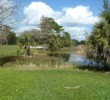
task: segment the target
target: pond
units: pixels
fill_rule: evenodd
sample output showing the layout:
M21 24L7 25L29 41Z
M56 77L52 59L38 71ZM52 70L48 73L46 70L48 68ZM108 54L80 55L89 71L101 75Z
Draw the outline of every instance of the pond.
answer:
M52 64L57 63L60 65L65 64L65 63L68 64L73 64L78 65L79 68L86 69L90 69L105 70L110 71L110 64L100 63L102 62L98 63L95 61L84 56L76 54L76 53L67 54L51 53L49 54L47 54L51 57L53 58L51 60L50 61ZM47 56L45 57L46 59L42 60L43 59L41 58L45 56L38 56L32 58L28 57L23 57L9 56L11 57L6 57L0 58L0 66L3 66L7 63L12 63L12 65L14 61L16 64L16 61L22 62L22 59L25 59L25 61L23 61L23 64L27 63L32 62L36 64L36 61L37 63L39 58L40 59L39 62L42 63L46 62L48 63L49 58L47 58L46 57L49 57ZM55 59L54 60L53 57L55 57ZM59 58L61 59L56 59L57 58Z
M64 54L52 53L54 54L49 54L49 56L52 56L62 58L62 61L67 63L68 64L75 64L79 66L80 67L84 67L82 68L86 67L85 68L89 67L90 68L91 67L92 68L105 69L105 67L110 69L110 65L101 63L102 62L98 63L95 61L84 56L72 53L73 54ZM107 70L108 70L108 69L107 68Z
M91 65L92 66L93 64L93 66L97 65L97 63L91 59L85 57L80 55L74 54L70 54L70 56L67 62L70 63L75 63L80 66Z

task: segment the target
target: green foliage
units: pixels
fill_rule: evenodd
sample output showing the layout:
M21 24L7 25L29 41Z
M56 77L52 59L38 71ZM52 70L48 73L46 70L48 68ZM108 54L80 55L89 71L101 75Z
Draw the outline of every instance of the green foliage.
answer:
M104 0L104 4L103 8L104 6L103 10L104 9L101 14L100 16L101 18L100 22L96 23L94 26L91 36L88 38L87 42L89 53L88 51L89 56L94 58L95 60L99 62L100 61L102 61L104 63L110 63L110 17L109 19L110 15L110 6L108 2L108 0Z
M56 35L52 35L50 39L49 40L49 48L51 51L55 51L60 49L61 47L61 38L60 37Z
M72 45L74 46L78 45L79 41L75 39L72 39Z
M64 30L62 26L58 25L53 18L47 17L42 16L40 26L42 33L46 35L51 35L53 33L59 33Z
M109 17L110 13L110 7L109 0L103 0L103 9L101 14L99 15L106 20L106 22L107 20L110 25L110 15Z
M19 47L24 46L25 52L26 55L30 55L30 46L34 44L33 37L32 39L32 34L27 34L29 33L25 32L21 34L18 39L18 44L21 46Z
M81 40L81 42L80 40L78 44L80 45L84 45L85 44L85 40Z
M72 43L70 35L68 32L64 32L63 35L63 41L64 45L63 43L64 47L70 47Z
M16 39L17 39L16 37L16 33L12 32L9 32L7 35L7 41L9 45L13 45L16 44Z
M49 46L49 50L53 51L58 50L62 47L69 47L71 45L71 41L70 34L68 32L64 32L64 30L62 26L58 25L58 23L54 21L54 19L53 18L45 17L43 16L41 19L41 25L40 23L42 33L44 34L45 40L44 38L45 44L46 42Z

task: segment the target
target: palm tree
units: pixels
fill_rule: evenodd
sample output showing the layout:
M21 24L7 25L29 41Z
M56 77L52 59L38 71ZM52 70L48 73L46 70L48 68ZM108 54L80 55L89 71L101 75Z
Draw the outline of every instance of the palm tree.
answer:
M89 38L87 44L88 42L89 51L89 55L94 58L96 59L94 60L101 61L107 63L109 63L110 61L110 7L108 1L109 0L104 0L104 4L103 9L104 9L100 15L101 19L100 22L96 23L94 26L91 36Z
M49 48L51 51L55 51L60 49L62 45L61 43L61 39L59 35L55 35L53 34L50 39L49 42Z
M34 42L32 38L32 34L28 34L26 31L24 32L19 36L18 41L18 42L20 46L24 46L25 52L25 54L29 56L31 54L30 51L30 47L33 43L34 45Z

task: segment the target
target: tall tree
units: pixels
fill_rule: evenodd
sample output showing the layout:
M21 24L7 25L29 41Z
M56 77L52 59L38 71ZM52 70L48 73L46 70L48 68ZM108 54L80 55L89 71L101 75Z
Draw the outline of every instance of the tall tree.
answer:
M87 43L89 52L88 51L89 56L94 58L95 60L99 62L100 61L104 62L105 63L110 63L110 6L108 0L104 0L103 10L101 14L100 15L101 19L100 22L99 22L95 24L91 35L88 39Z
M17 41L16 34L17 33L15 33L11 31L11 33L10 31L7 35L7 41L9 45L13 45L16 44L16 39Z
M58 25L57 21L56 23L55 20L53 18L45 17L43 16L41 19L41 25L40 23L41 32L42 32L45 39L44 38L45 43L48 43L50 50L54 51L52 50L57 50L62 46L58 45L61 43L60 33L64 31L62 30L64 30L62 26Z
M41 18L41 22L40 27L43 34L47 34L48 35L54 33L59 33L64 30L62 26L58 25L57 21L56 23L55 20L53 18L47 17L42 16Z

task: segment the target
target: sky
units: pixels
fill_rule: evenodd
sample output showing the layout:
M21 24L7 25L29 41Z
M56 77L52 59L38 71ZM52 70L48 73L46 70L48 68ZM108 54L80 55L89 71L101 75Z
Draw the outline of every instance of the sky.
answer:
M103 7L103 0L18 0L20 1L16 1L21 4L20 5L18 8L19 12L18 11L17 19L19 20L15 26L16 26L15 30L18 34L23 31L25 30L29 30L34 29L34 28L39 29L40 19L43 15L47 17L52 17L58 24L63 26L65 30L66 31L70 33L72 39L83 40L85 39L85 32L88 32L88 34L91 32L93 25L99 21L100 20L99 16Z

